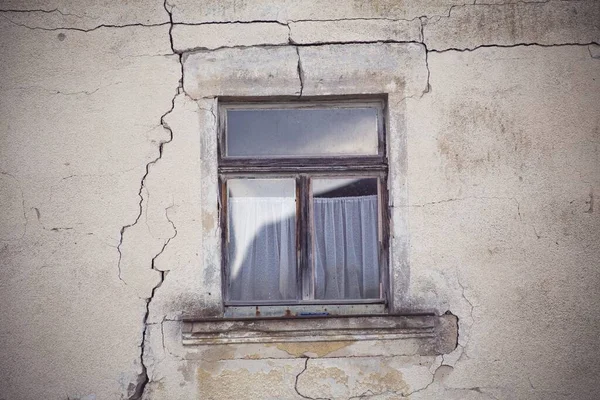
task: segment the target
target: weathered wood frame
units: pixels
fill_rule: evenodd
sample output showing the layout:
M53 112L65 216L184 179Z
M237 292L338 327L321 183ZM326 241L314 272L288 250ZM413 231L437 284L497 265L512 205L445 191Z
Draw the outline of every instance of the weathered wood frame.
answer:
M390 221L388 185L388 165L386 149L386 133L387 103L382 97L362 97L354 99L329 99L323 100L316 98L291 101L279 101L273 98L221 100L218 105L218 150L219 200L221 235L221 252L222 292L225 306L240 306L279 305L283 306L298 305L332 305L381 304L385 307L390 299L389 253L390 249ZM297 211L296 215L297 265L298 270L297 277L298 294L297 299L278 301L229 301L228 285L229 281L228 266L227 180L233 178L292 178L296 180ZM329 300L314 299L314 264L311 258L313 253L311 233L312 199L311 178L346 178L348 177L370 177L378 179L379 243L379 270L381 286L379 299ZM240 157L230 157L226 155L227 111L232 109L331 108L337 107L351 108L376 108L378 117L378 154L373 156L337 156L256 158Z

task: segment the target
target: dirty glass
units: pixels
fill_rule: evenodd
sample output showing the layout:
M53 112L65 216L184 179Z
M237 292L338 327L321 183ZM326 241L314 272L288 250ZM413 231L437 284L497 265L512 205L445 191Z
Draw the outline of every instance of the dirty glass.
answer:
M227 113L226 156L233 157L294 157L360 155L378 155L378 111L376 107L365 107L363 108L356 107L340 108L306 108L284 109L229 109Z
M296 274L296 192L294 179L229 179L227 183L228 201L228 220L229 294L230 300L278 300L295 299L297 295Z
M313 179L313 228L315 287L315 299L376 299L380 297L378 218L378 178L352 178L340 179L333 178L329 179Z

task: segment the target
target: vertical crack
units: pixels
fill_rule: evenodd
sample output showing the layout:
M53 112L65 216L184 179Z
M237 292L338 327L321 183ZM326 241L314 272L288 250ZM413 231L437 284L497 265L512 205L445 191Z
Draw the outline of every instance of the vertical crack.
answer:
M470 317L473 323L474 319L473 316L473 312L475 307L471 301L466 297L465 292L465 288L462 283L461 283L459 278L457 274L457 282L460 287L462 292L461 294L464 300L469 304L470 310Z
M175 225L168 215L168 211L172 205L165 210L165 216L173 228L174 234L166 240L158 253L152 258L150 267L154 271L158 272L160 276L159 282L153 287L150 295L146 300L145 309L145 313L142 320L143 326L142 337L140 343L140 359L141 371L136 382L133 392L129 397L129 400L139 400L143 397L146 387L150 380L144 358L147 352L146 347L146 341L148 334L148 320L150 313L150 305L157 291L162 285L169 271L158 270L156 267L156 260L161 256L172 239L177 236L177 230ZM162 158L164 145L170 143L173 139L173 131L164 119L174 110L176 97L183 91L183 69L182 54L177 54L174 49L172 32L174 25L172 11L173 7L165 0L163 5L165 10L169 16L169 40L173 53L178 55L181 71L181 75L175 95L171 101L171 108L161 116L160 123L169 134L169 138L159 144L159 152L158 156L147 164L145 173L142 178L138 195L140 198L138 215L133 223L125 226L121 230L120 242L117 247L119 254L119 278L125 283L121 277L121 263L122 255L121 248L125 231L131 227L137 224L143 213L143 208L144 198L141 194L145 188L145 183L151 166L155 164Z
M424 44L425 43L424 34L424 26L427 20L427 17L425 16L421 16L420 18L419 16L420 24L420 42Z
M292 35L290 23L289 22L285 24L287 26L288 30L288 45L293 45L294 43L291 36Z
M165 10L168 14L169 18L169 38L171 49L174 54L178 55L180 67L181 74L180 75L181 77L179 81L179 85L177 93L178 94L184 91L183 88L184 71L183 64L183 53L178 53L175 49L173 37L172 32L174 25L172 10L173 10L174 6L170 5L167 0L163 4ZM161 121L162 124L162 118Z
M428 50L426 45L424 45L425 47L425 64L427 71L427 80L426 87L423 92L421 96L422 96L430 92L431 89L430 80L431 73L430 68L428 62L428 58L429 50Z
M430 83L430 77L431 73L428 62L428 58L429 50L425 42L424 31L424 26L427 22L427 17L419 17L420 23L420 40L425 49L425 64L427 71L427 81L426 86L424 90L421 95L421 97L427 93L429 93L431 88Z
M300 98L303 94L304 84L304 72L303 70L298 46L296 46L296 52L298 56L298 61L297 68L300 84L300 91L299 96Z
M436 374L440 368L444 365L444 361L443 354L440 361L440 363L432 373L430 369L429 371L431 374L431 381L425 386L421 388L408 393L407 395L402 397L409 397L417 393L425 391L432 385L436 382Z
M149 381L149 377L147 372L147 368L144 361L144 357L146 353L146 340L148 333L148 320L150 312L150 305L154 297L156 292L162 285L169 271L157 270L155 263L158 258L164 251L172 239L176 237L178 233L176 227L172 221L168 216L168 210L173 206L171 206L165 210L166 218L172 226L174 234L165 241L161 249L151 260L151 269L160 273L160 278L159 283L152 289L151 296L146 301L146 307L143 322L144 327L140 347L140 358L142 370L138 378L138 383L135 391L129 400L138 400L142 398L145 388ZM164 347L164 333L161 321L161 333L163 336L163 349Z
M461 281L457 272L457 282L461 290L461 295L463 299L467 302L470 308L469 312L469 316L471 320L467 327L471 330L475 323L475 320L473 314L475 307L471 300L466 296L465 292L465 288ZM457 362L461 360L464 356L468 358L466 354L466 348L470 340L471 332L469 332L467 337L466 337L464 345L456 344L462 348L462 352L457 361ZM460 329L459 334L460 336Z
M298 387L298 382L300 375L301 375L307 370L309 357L305 357L305 362L303 370L298 373L295 378L294 388L298 395L304 398L310 398L306 396L305 396L299 392Z
M331 400L328 398L315 398L307 396L301 393L298 389L298 381L300 376L304 373L305 373L308 367L308 362L310 358L310 357L305 356L305 362L303 370L298 373L295 378L294 389L298 395L305 399L314 400Z

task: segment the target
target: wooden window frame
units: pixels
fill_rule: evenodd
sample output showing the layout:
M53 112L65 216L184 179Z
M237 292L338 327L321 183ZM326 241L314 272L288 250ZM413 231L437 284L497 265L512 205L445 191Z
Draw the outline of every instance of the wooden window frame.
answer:
M362 97L353 99L304 99L300 100L262 99L220 99L218 105L218 154L219 218L221 229L221 248L222 294L225 307L268 306L358 305L379 304L385 306L389 303L390 289L389 261L390 241L390 218L388 184L388 162L386 150L386 129L387 103L382 97L366 98ZM229 281L227 238L228 240L227 180L240 178L263 179L290 178L296 180L296 249L298 298L287 300L230 300L228 291ZM378 218L380 299L314 299L314 264L310 258L314 252L309 247L312 243L311 215L312 199L310 183L311 178L352 178L350 177L378 178ZM337 108L336 107L375 108L377 112L378 128L378 154L365 156L343 156L333 155L302 157L238 157L226 156L227 111L243 109L276 109Z

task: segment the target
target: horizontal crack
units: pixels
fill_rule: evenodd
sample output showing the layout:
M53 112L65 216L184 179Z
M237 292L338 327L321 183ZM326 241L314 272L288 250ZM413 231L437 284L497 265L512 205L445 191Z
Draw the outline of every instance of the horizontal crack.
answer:
M170 25L169 22L160 23L154 24L150 24L136 23L119 25L107 24L101 24L91 28L86 29L82 28L70 27L66 27L48 28L33 26L29 26L25 24L18 23L12 20L6 16L0 13L0 16L12 24L16 26L22 27L33 30L52 31L77 31L86 33L89 32L104 28L118 28L141 27L153 27L166 26Z
M521 220L520 209L520 205L516 198L514 197L487 196L469 196L471 197L455 198L445 199L437 201L418 204L410 204L404 207L422 207L459 201L476 200L509 200L515 202L517 206L519 217Z
M551 2L552 0L531 1L518 1L510 3L480 3L475 0L476 1L472 4L474 5L481 6L501 6L519 4L542 4Z
M545 44L534 42L526 42L511 44L486 44L478 45L474 47L460 48L456 48L452 47L450 48L438 49L432 48L428 50L429 52L442 53L453 51L460 52L471 52L483 48L503 48L526 47L534 46L541 47L554 47L575 46L579 46L600 45L599 42L591 41L593 42L579 43L567 43Z
M186 21L174 22L174 26L182 25L187 26L196 26L216 24L242 24L265 23L272 23L287 26L291 23L314 22L331 22L354 21L387 21L396 22L403 21L408 23L427 16L418 16L410 19L379 17L370 18L366 17L346 18L316 19L302 19L281 21L276 19L258 20L243 20L221 21L184 22Z
M63 16L74 16L80 18L85 18L96 19L98 18L89 17L85 17L80 15L69 13L63 12L57 8L51 10L39 9L24 10L22 9L0 9L0 13L43 13L47 14L58 13Z
M172 26L194 26L217 25L221 25L242 24L256 24L260 23L271 24L276 24L284 26L288 26L288 24L280 21L274 20L235 20L231 21L211 21L199 22L195 23L193 22L174 22Z
M312 22L325 22L358 21L383 21L398 22L402 21L405 22L411 22L424 17L426 18L426 16L418 16L413 18L407 19L397 18L377 17L371 18L361 17L349 18L327 19L307 19L289 20L288 23Z
M242 45L232 45L230 46L226 45L212 48L206 47L200 47L189 48L182 50L179 49L175 51L178 54L201 52L207 52L228 49L262 48L271 48L291 46L302 47L316 47L334 45L348 45L357 44L361 45L366 44L386 44L390 43L401 44L413 44L424 45L424 43L417 41L380 40L350 41L328 41L308 43L298 43L290 40L289 42L277 44L271 44L263 43L265 44Z
M415 44L424 46L427 53L443 53L452 51L461 52L470 52L482 48L503 48L526 47L534 46L541 47L583 46L600 45L600 42L543 44L534 42L527 42L511 44L482 44L474 47L460 48L446 48L438 49L429 47L426 42L414 40L403 40L384 39L380 40L363 40L341 41L323 41L307 43L298 43L291 40L287 43L273 44L233 45L230 46L226 45L212 48L206 47L198 47L181 50L174 50L178 54L191 53L205 51L216 51L226 49L263 48L285 47L292 45L298 47L315 47L335 45L350 45L387 44Z

